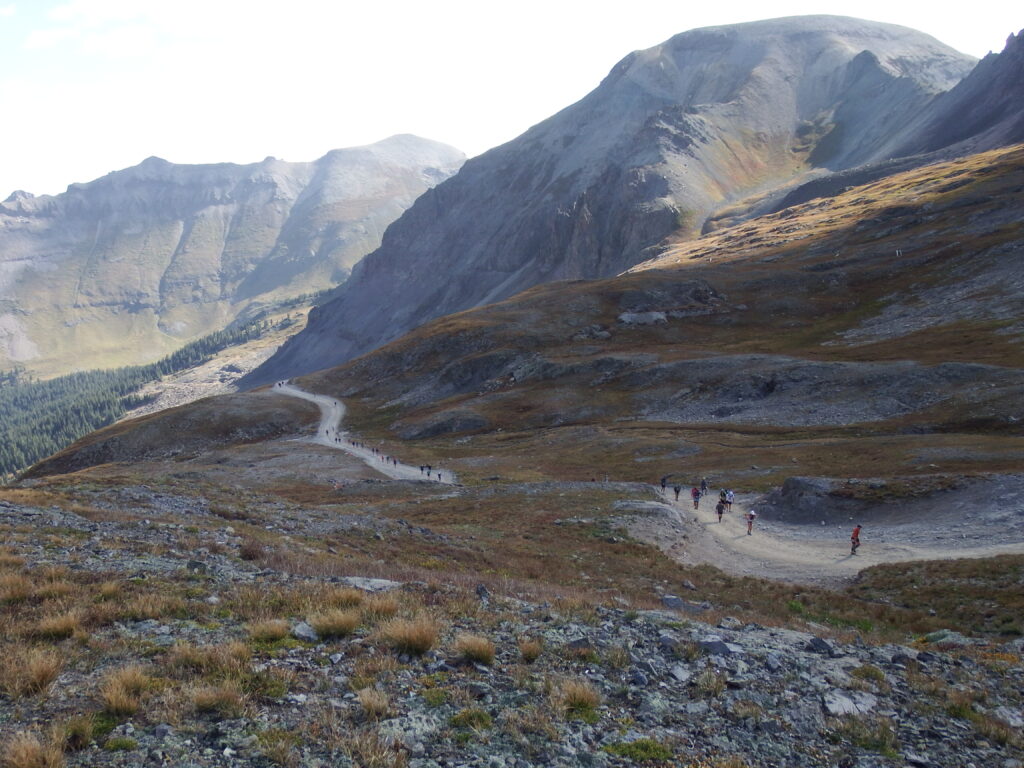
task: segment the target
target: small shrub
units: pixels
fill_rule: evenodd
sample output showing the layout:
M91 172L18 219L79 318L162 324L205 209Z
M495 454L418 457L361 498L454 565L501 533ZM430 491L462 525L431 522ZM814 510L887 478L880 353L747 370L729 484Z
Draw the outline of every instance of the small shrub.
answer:
M42 742L37 734L26 732L18 732L5 743L3 750L3 762L4 768L61 768L64 764L64 756L60 745L52 741Z
M387 715L390 710L390 700L385 692L370 687L366 687L358 691L356 695L366 717L372 719L379 719Z
M244 712L246 702L245 697L236 681L228 681L219 685L198 687L192 690L191 699L196 712L215 712L224 717L232 718L241 716Z
M324 602L332 607L341 608L354 608L363 605L366 598L365 592L355 588L346 587L332 590L324 595Z
M419 656L432 649L437 643L441 627L439 623L431 617L422 614L412 619L392 619L380 628L380 635L384 642L397 651Z
M375 594L366 599L362 605L362 609L364 620L370 623L374 623L394 617L398 612L400 608L400 604L395 596L387 593Z
M493 723L491 715L484 709L476 707L462 709L452 716L449 721L452 726L471 728L479 730L491 728Z
M0 660L0 689L12 698L45 693L59 674L63 665L61 657L52 651L35 648L22 648L14 647L6 650Z
M320 637L325 639L345 637L353 633L359 626L362 620L360 611L335 609L309 617L308 621Z
M247 628L250 638L258 642L275 642L283 639L287 637L289 633L289 623L283 620L268 620L253 623L248 625Z
M518 645L521 657L525 663L532 664L540 656L543 651L543 645L541 641L537 639L529 638L520 638Z
M556 700L568 717L583 720L589 723L596 722L598 718L596 710L601 701L600 693L587 681L578 679L564 680L558 687L555 693Z
M887 757L898 757L896 733L890 720L881 717L867 718L861 718L853 716L848 716L834 722L834 732L838 737L842 738L863 749L879 753Z
M69 638L81 629L81 622L77 613L69 612L64 614L45 617L38 622L35 632L36 636L43 639L57 640Z
M138 711L141 703L141 694L151 685L152 680L140 666L132 665L117 670L108 675L101 689L101 699L106 713L116 716L129 716Z
M257 541L252 539L248 539L239 546L239 556L242 560L249 561L253 561L258 560L263 557L266 553L264 546Z
M405 753L388 741L384 740L375 730L366 730L357 732L347 736L341 745L342 750L361 768L406 768L408 762Z
M707 667L698 674L695 679L694 684L698 693L702 696L709 697L718 697L725 689L725 682L722 676L712 668Z
M78 715L71 718L59 727L57 732L59 741L62 745L64 751L79 751L89 746L94 737L95 722L93 715Z
M99 585L97 589L97 599L101 601L108 601L120 597L122 592L122 586L120 582L114 581L106 581Z
M438 707L443 705L448 699L447 691L441 688L430 688L421 692L421 696L428 705L432 707Z
M7 573L0 575L0 604L11 604L21 602L27 600L32 593L32 582L26 577L19 573Z
M139 745L137 741L129 737L121 736L108 738L102 747L108 751L131 751L137 749Z
M672 759L673 753L670 748L653 739L644 738L629 742L616 742L602 748L603 750L611 754L626 758L636 762L664 762Z
M468 634L461 634L456 637L455 650L460 656L467 661L490 665L494 662L496 649L494 643L486 637Z
M611 667L617 669L626 669L632 662L632 657L628 647L622 645L611 647L606 654L605 661Z
M257 734L263 755L272 763L283 768L294 768L299 764L300 756L297 748L302 744L302 737L297 733L280 728L271 728Z

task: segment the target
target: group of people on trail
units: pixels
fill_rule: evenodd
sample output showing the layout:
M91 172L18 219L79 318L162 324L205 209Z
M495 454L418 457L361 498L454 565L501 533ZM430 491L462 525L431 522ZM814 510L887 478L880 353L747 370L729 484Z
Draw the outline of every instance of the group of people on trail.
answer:
M419 468L420 472L425 474L429 480L432 476L432 465L421 465ZM440 481L442 480L442 472L436 472L437 480Z
M731 489L721 488L715 510L719 523L722 523L724 514L731 511L736 494ZM699 509L699 501L709 493L707 478L702 478L699 485L694 485L691 489L690 493L694 509ZM860 535L863 527L859 524L854 527L851 537L851 555L856 555L861 544ZM754 524L758 516L757 510L751 508L742 516L746 522L746 535L752 535ZM665 475L659 480L663 494L667 492L670 475ZM675 501L679 501L682 486L677 483L672 485Z

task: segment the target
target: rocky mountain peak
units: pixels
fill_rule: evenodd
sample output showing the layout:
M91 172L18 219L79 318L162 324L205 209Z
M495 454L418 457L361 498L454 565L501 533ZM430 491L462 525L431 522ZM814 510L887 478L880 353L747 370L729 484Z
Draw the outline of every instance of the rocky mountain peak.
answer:
M649 250L673 232L677 238L698 235L708 216L746 196L791 183L810 173L848 168L880 158L883 146L941 92L970 72L976 61L911 28L835 16L808 16L692 30L622 59L593 92L510 142L468 162L459 174L424 197L386 232L381 248L361 264L337 298L312 316L309 330L288 344L251 383L331 366L368 351L433 317L499 300L540 282L614 275L652 255Z

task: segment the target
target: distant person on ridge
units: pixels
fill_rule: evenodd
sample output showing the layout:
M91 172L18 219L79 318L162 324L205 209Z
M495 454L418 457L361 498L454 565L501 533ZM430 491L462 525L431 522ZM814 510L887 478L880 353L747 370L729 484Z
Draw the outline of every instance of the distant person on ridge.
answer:
M856 555L861 542L860 541L860 533L862 529L862 525L857 524L852 531L851 540L851 555Z

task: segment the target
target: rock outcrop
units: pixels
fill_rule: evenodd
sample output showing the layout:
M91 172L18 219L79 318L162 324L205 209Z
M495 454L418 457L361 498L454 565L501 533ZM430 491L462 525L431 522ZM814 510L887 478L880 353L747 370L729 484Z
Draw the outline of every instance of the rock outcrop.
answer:
M614 275L652 254L651 248L672 232L687 236L700 232L705 218L736 199L792 182L815 169L839 170L877 159L881 148L939 93L948 90L970 71L974 61L920 33L905 28L839 17L811 16L695 30L624 58L592 93L508 143L468 162L457 176L426 194L386 232L381 248L361 263L337 298L312 315L309 327L247 381L251 385L335 365L378 346L431 318L502 299L537 283Z
M18 363L45 373L149 361L280 298L330 288L344 280L355 263L379 244L384 229L425 191L459 169L464 155L451 147L411 136L397 136L365 147L335 150L314 162L292 163L270 158L256 164L176 165L154 157L86 184L74 184L60 195L34 197L19 190L0 203L0 365Z

